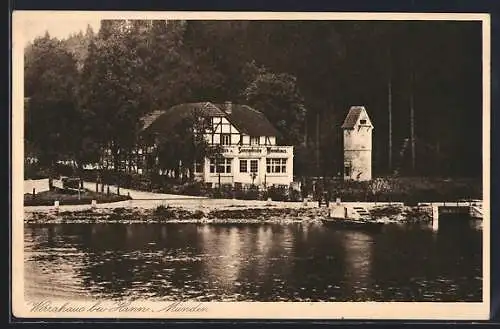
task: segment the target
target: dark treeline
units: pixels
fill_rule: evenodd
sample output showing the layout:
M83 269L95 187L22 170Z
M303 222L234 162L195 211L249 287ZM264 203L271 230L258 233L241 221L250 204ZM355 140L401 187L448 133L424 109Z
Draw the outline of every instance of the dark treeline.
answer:
M181 103L202 101L221 102L228 100L248 104L265 113L280 132L279 143L296 145L296 174L336 176L342 166L342 132L340 127L350 106L361 105L366 107L375 127L373 143L374 174L379 175L480 176L482 166L482 87L481 26L479 22L423 21L391 21L147 21L105 20L97 33L89 29L59 41L46 34L27 46L25 54L25 97L30 97L26 111L25 143L27 152L36 156L42 164L52 164L57 160L72 160L80 166L97 161L105 145L110 147L117 160L132 149L140 126L139 118L145 114Z

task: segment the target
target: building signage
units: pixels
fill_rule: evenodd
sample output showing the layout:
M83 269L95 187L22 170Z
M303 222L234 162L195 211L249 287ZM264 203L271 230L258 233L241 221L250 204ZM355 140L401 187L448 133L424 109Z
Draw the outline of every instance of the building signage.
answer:
M274 147L268 147L267 149L268 153L287 153L287 149L286 148Z
M260 148L250 147L241 147L239 151L241 152L252 153L261 153L261 149Z

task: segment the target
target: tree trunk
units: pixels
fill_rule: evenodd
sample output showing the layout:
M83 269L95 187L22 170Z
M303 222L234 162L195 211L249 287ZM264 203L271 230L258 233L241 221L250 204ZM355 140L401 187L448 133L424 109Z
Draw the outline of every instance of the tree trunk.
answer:
M137 155L133 153L131 148L128 150L127 159L128 159L127 164L127 173L130 174L132 170L132 159Z
M54 168L55 166L54 161L50 161L49 176L49 190L51 190L51 192L54 188L53 182L53 178L55 170Z
M320 116L319 111L316 115L316 160L316 175L319 175L320 171Z
M113 170L116 172L118 169L119 164L119 160L118 147L116 146L112 146L112 150L113 164Z
M83 181L84 181L83 179L83 175L84 171L83 166L79 160L77 167L78 169L78 173L80 180L80 188L82 189L84 188Z
M411 49L412 51L410 55L410 132L411 154L411 164L412 174L415 174L416 165L415 139L415 132L414 125L415 127L414 116L414 107L415 79L415 67L414 63L415 49ZM415 47L410 47L413 48Z
M436 162L436 173L439 175L441 175L441 153L439 140L436 144L436 153L437 157Z
M306 148L308 144L308 129L307 114L305 118L304 133L304 143L303 143Z
M388 135L388 165L389 173L392 174L392 161L393 149L392 138L392 78L390 75L388 82L388 130L389 128ZM391 65L390 62L389 65Z
M415 159L416 154L415 153L415 133L414 124L415 126L414 119L414 100L413 79L413 72L411 73L411 77L412 85L411 83L410 102L410 129L411 151L411 166L413 174L415 173L416 162Z
M98 179L101 184L101 193L104 193L104 170L101 165L100 170L100 177Z

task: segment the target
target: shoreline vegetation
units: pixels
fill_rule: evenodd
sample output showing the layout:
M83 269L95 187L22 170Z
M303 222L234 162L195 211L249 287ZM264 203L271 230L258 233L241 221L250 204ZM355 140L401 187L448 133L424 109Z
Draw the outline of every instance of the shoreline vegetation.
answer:
M116 188L161 194L169 194L190 197L190 196L217 199L258 200L264 201L270 198L274 201L302 201L306 198L312 201L317 201L326 193L332 203L337 197L346 202L384 202L393 203L400 202L410 205L427 202L437 202L470 199L482 199L482 181L477 178L416 177L381 177L368 181L358 182L332 178L308 178L298 179L301 183L300 190L270 186L265 190L257 187L244 189L222 185L221 187L208 187L201 182L193 181L181 181L164 177L153 179L141 176L119 173L115 177L108 172L102 179L97 179L95 170L86 171L80 179L91 184L86 186L87 201L77 200L74 193L71 197L61 196L60 204L87 204L93 199L100 203L123 201L127 199L124 195L117 195ZM25 192L24 206L49 205L57 200L57 195L39 193L32 196L31 189ZM55 191L62 194L66 191ZM44 201L49 198L52 202ZM32 177L31 181L38 181Z
M79 195L61 189L56 188L33 195L26 192L24 201L25 209L25 223L236 223L268 223L315 222L328 215L328 208L319 207L316 198L307 198L308 202L297 201L293 202L272 198L265 199L259 198L253 199L240 198L234 194L222 195L218 197L207 197L197 200L195 195L193 200L181 201L175 200L136 200L129 196L97 192L87 189ZM366 182L342 182L338 184L331 184L330 205L336 201L336 196L340 196L341 202L351 206L363 206L374 220L401 223L432 222L432 208L424 203L468 199L481 199L480 184L472 180L458 179L439 179L397 178L390 180L392 188L379 188L375 194L368 191ZM187 196L189 193L176 193L175 196ZM60 207L55 207L54 200L59 200ZM398 193L406 197L395 198ZM96 201L96 207L91 205L92 200ZM441 199L435 194L440 190ZM138 192L146 190L143 186Z
M406 203L425 202L438 202L443 200L482 199L482 179L477 177L455 177L391 176L377 177L370 181L346 181L338 177L297 177L296 180L301 182L301 192L289 191L271 187L264 191L257 189L242 189L232 188L224 185L219 188L207 188L202 182L192 181L184 181L159 175L152 177L135 174L107 171L102 173L101 183L108 185L117 185L124 188L157 193L162 193L225 199L234 198L245 200L265 200L269 197L277 201L291 200L296 201L312 196L316 202L319 194L326 191L334 201L338 195L343 201L356 202L402 202ZM98 180L99 172L92 170L85 170L82 175L82 180L94 182Z
M74 190L64 189L55 187L51 190L42 192L35 194L26 193L24 196L24 206L53 206L55 201L59 201L59 205L90 205L93 199L98 203L110 203L124 201L132 199L128 196L109 193L108 194L91 191L87 189L81 189L80 192Z
M262 207L237 207L222 209L191 209L181 206L177 207L160 205L155 208L147 209L137 207L131 208L122 207L118 208L106 208L65 210L49 209L50 210L25 212L24 222L28 224L93 223L178 223L221 224L267 224L292 223L296 222L307 223L319 222L321 218L328 215L328 209L316 207L297 207L299 208L270 206ZM374 205L367 207L373 220L383 221L389 223L429 223L432 219L431 208L427 206L406 206L398 204L390 205Z

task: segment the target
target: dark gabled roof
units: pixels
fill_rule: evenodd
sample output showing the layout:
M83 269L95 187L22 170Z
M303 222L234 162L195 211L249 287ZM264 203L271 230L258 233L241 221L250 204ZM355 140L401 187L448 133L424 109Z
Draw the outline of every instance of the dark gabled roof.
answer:
M199 103L189 103L176 105L165 111L156 111L147 116L142 119L143 125L143 131L158 133L167 132L184 118L198 111L202 115L213 117L225 117L241 132L253 136L275 136L279 133L264 115L264 114L246 105L232 104L231 113L226 113L224 104L214 104L210 102L201 102Z
M142 125L142 130L144 130L148 128L157 118L165 112L164 110L157 110L148 114L141 119Z
M360 116L364 111L367 116L366 109L362 106L352 106L349 111L341 127L341 128L346 129L353 129L356 124L357 123Z
M143 126L142 131L159 132L171 129L174 126L180 121L197 111L201 114L208 116L222 116L225 114L221 110L209 102L202 102L198 103L189 103L176 105L166 110L157 110L145 116L141 119Z
M263 113L249 106L245 105L233 104L231 114L224 113L228 120L242 133L252 136L277 136L278 132ZM216 104L217 107L224 108L224 104Z

